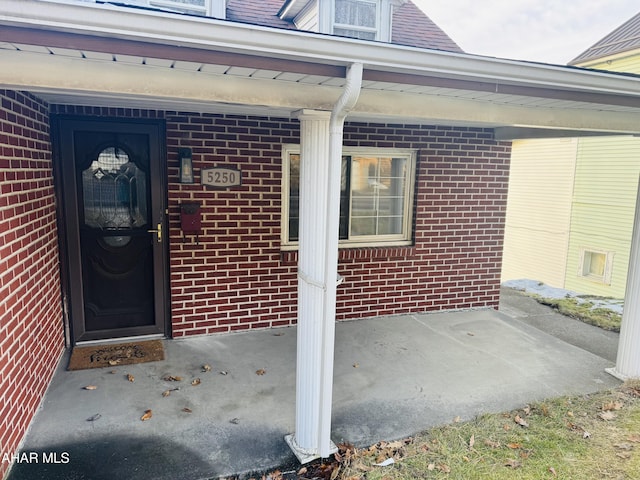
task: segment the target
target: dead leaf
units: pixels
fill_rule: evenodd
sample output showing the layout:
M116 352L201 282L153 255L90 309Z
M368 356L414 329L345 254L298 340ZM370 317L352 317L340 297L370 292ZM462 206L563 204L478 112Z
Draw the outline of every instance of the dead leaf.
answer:
M185 406L182 410L182 412L189 413L189 414L193 412L192 411L190 408L186 407Z
M528 405L526 405L523 409L525 415L529 416L531 413L531 407Z
M529 425L523 418L518 415L516 415L513 421L524 428L528 428L529 426Z
M98 387L94 385L88 385L84 387L83 388L83 389L88 390L96 390Z
M171 394L171 390L165 390L162 394L163 397L167 397Z
M255 372L255 373L260 376L264 375L266 374L266 370L264 369L260 369Z
M149 409L144 412L140 419L141 421L145 421L149 420L152 416L152 411L153 410Z
M435 465L434 463L430 463L429 465L428 463L427 470L432 471L435 469Z
M331 472L330 479L331 480L336 480L341 471L341 466L339 465Z
M640 443L640 435L636 434L632 434L626 439L629 441L635 443Z
M235 424L239 424L239 418L234 418L230 420L230 423Z
M474 336L475 334L471 332L467 332L467 335L470 336Z
M496 442L489 439L485 439L483 444L491 448L498 448L502 445L498 442Z
M522 445L519 443L514 443L516 442L507 444L507 447L511 449L517 449L521 448Z
M591 438L591 434L589 432L585 431L583 433L583 439L587 439Z
M472 434L469 441L469 448L472 449L475 443L475 436L476 435Z
M549 467L549 472L553 474L553 476L557 476L556 470L552 467Z
M353 366L355 368L359 368L359 363L354 363Z
M109 362L108 362L110 366L114 366L118 365L121 361L121 359L116 359L114 360L109 360Z
M439 464L437 467L439 471L440 471L444 473L449 473L451 472L451 468L446 464Z
M456 416L453 421L455 423L459 423L461 419L460 416Z
M627 443L620 443L618 444L614 444L613 446L619 449L624 450L631 450L635 447L631 444Z
M202 372L210 372L212 369L212 367L208 364L204 364L202 367Z
M183 378L179 376L168 375L170 376L168 376L163 377L164 381L174 381L178 382L183 380Z
M276 470L272 472L267 475L269 476L265 477L269 480L282 480L282 473L278 470Z
M192 380L191 385L193 386L197 386L201 384L201 382L200 378L194 378L196 379Z
M516 459L510 459L505 462L505 466L513 468L518 468L522 466L521 462Z
M616 453L616 456L623 459L627 459L631 458L631 452L618 452L620 453Z
M621 402L616 401L612 401L607 403L602 406L602 410L605 411L619 410L623 407L623 403Z
M511 426L507 424L503 424L503 430L505 431L509 431L511 428Z
M605 411L603 412L602 412L598 415L602 420L609 421L614 419L618 416L616 414L611 411Z
M135 380L134 376L131 374L127 374L127 380L130 382L134 382Z
M92 422L97 420L101 418L101 414L98 413L91 416L92 417L87 418L87 422L88 421Z

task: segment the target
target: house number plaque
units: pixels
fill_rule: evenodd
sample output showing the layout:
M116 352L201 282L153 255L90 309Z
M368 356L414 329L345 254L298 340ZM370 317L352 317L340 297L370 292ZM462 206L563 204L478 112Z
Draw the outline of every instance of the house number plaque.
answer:
M241 185L242 179L241 171L233 168L219 167L201 169L201 184L209 187L223 189Z

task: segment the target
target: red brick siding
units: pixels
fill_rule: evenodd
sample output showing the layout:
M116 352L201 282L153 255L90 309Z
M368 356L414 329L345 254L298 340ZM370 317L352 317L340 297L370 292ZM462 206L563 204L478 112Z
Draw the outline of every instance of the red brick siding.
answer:
M58 259L56 218L47 105L30 95L18 92L0 90L0 373L0 454L13 454L21 441L47 387L64 347L64 341ZM0 479L4 476L9 467L8 463L0 463Z
M172 324L174 337L295 324L297 298L296 253L280 251L281 165L281 146L285 143L299 143L299 124L296 120L255 117L111 109L59 107L59 112L158 118L165 118L167 123L168 184ZM510 151L509 143L494 142L491 130L472 128L435 127L412 125L347 124L344 145L411 148L419 151L415 200L415 245L410 247L355 249L340 250L339 272L346 280L338 292L338 319L357 318L388 314L480 307L498 307L499 286ZM206 190L200 184L199 169L220 165L232 165L242 170L243 186L228 190ZM202 203L202 234L184 238L179 228L179 203L193 201ZM197 183L192 185L178 184L178 150L181 146L192 148Z
M364 262L344 258L340 263L340 272L345 278L338 306L338 314L346 318L409 312L478 307L498 307L499 289L510 152L510 144L494 142L492 131L483 129L412 126L347 125L345 132L344 145L363 146L381 146L418 149L419 153L415 202L415 245L410 255L392 251L388 259Z
M209 333L294 324L296 315L296 254L280 252L281 164L281 144L299 142L299 130L297 121L226 116L169 114L167 118L170 190L171 252L171 280L174 336ZM398 248L350 249L341 251L339 269L346 281L339 289L337 310L339 319L366 317L387 314L476 307L498 307L499 285L510 150L508 144L495 143L491 131L479 129L359 124L345 127L345 145L419 149L418 176L415 207L416 214L415 246ZM195 170L216 165L234 165L243 171L242 188L225 191L204 190L200 185L181 185L177 183L177 148L192 147ZM177 203L199 201L203 206L203 233L196 244L193 237L181 241Z

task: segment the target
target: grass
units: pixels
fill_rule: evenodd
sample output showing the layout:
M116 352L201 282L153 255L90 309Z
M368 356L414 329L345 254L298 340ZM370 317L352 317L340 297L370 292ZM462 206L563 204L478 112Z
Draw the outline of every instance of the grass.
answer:
M562 298L561 299L547 298L534 294L532 297L536 299L539 303L552 307L560 313L607 330L619 332L621 323L621 315L618 313L606 308L594 308L594 303L584 299L581 301L574 297Z
M596 394L553 399L502 414L483 415L470 422L457 422L428 431L413 438L394 442L382 442L368 448L356 449L349 445L341 445L336 460L300 470L293 478L303 479L320 478L340 480L490 479L494 480L585 479L640 479L640 382L629 382L617 389ZM376 466L391 457L394 463L387 466ZM281 479L277 473L262 478Z

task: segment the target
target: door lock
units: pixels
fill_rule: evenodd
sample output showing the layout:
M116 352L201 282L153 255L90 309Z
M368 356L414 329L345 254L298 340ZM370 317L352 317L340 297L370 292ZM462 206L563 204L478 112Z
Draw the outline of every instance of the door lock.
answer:
M157 225L157 229L151 229L146 231L149 233L156 233L157 235L157 241L158 243L162 243L162 223L158 223Z

